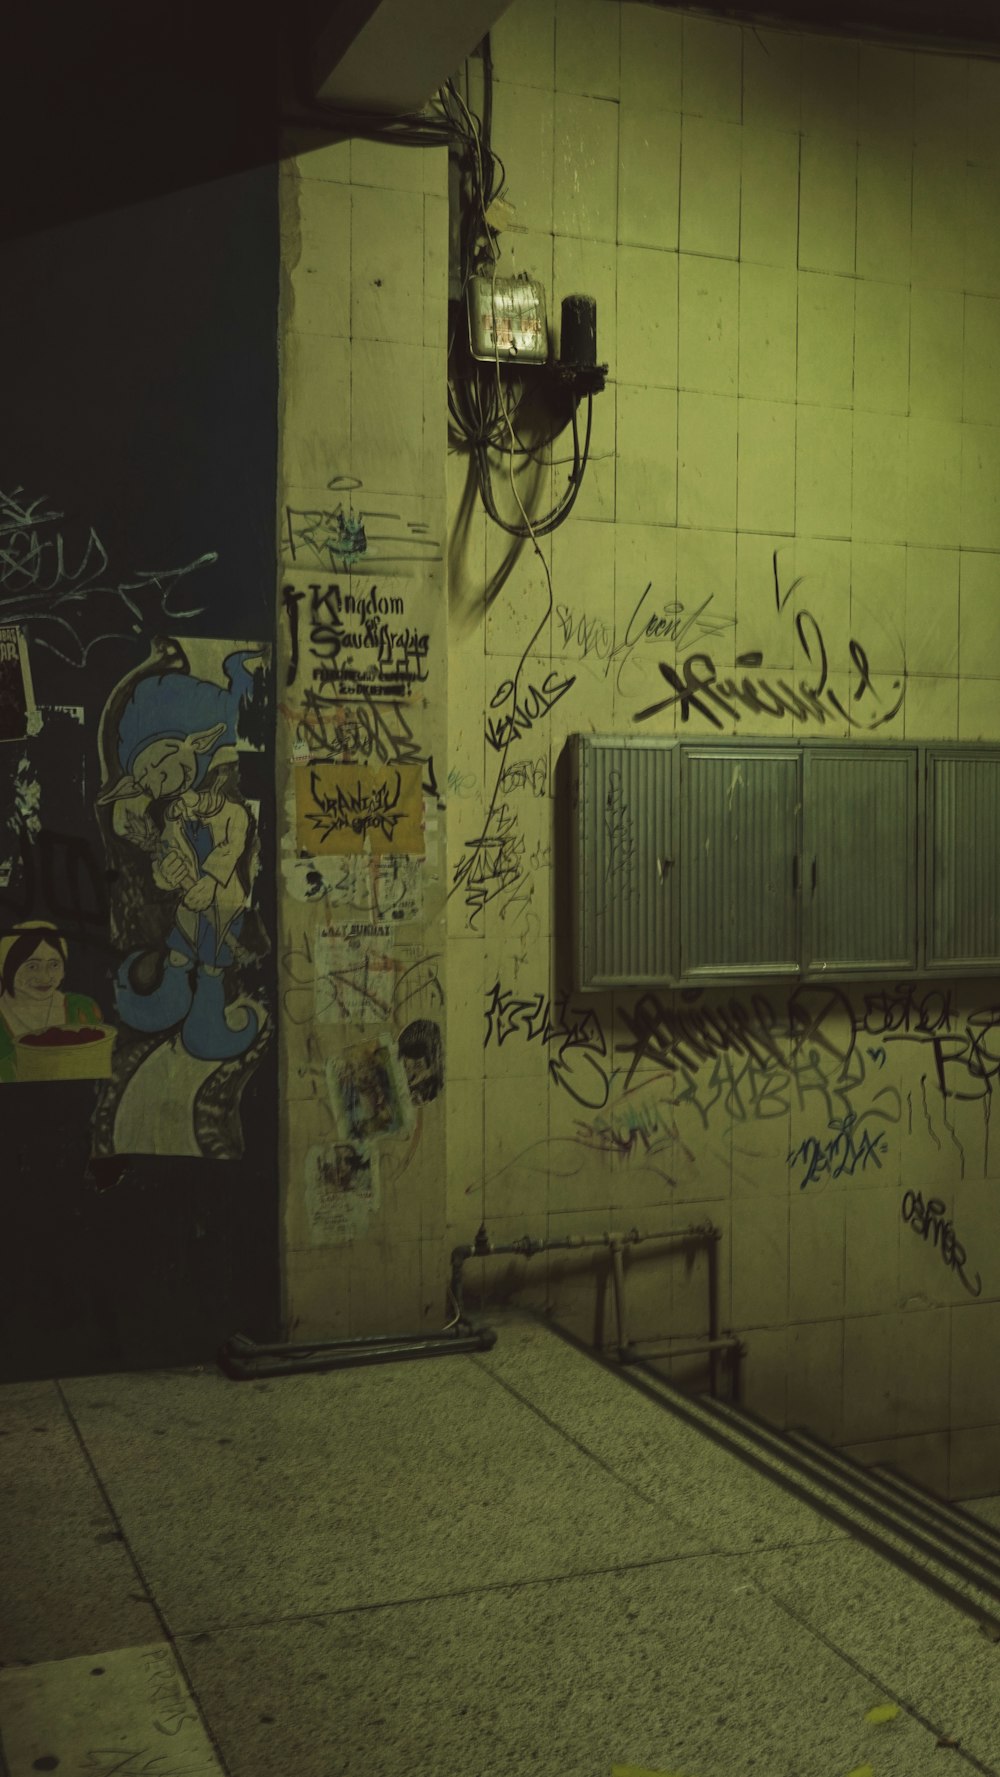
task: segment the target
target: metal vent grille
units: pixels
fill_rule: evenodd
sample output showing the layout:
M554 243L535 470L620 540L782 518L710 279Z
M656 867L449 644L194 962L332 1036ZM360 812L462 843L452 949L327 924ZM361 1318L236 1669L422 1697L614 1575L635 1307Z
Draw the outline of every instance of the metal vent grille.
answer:
M577 736L571 741L575 802L572 876L575 985L582 990L733 983L755 979L850 980L1000 974L1000 747L953 742L755 741Z
M682 898L680 957L682 979L786 969L794 973L799 968L796 876L800 770L799 753L755 755L747 748L713 748L709 750L683 749L680 787Z
M931 842L929 943L927 962L931 965L995 962L1000 956L1000 899L997 892L997 862L1000 855L1000 772L995 758L944 756L933 758L931 769Z
M880 752L872 748L839 751L806 749L805 804L807 815L803 868L806 929L806 966L837 970L869 966L917 967L915 786L917 751Z
M650 985L671 975L672 909L672 867L670 774L674 749L661 743L616 741L579 737L576 758L579 801L575 882L578 986L589 990L615 985Z

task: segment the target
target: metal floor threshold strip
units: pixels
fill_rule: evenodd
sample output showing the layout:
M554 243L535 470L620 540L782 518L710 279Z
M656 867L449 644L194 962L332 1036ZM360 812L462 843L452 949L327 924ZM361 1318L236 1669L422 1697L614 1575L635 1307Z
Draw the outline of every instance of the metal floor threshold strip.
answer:
M946 1502L926 1493L918 1500L896 1486L894 1476L868 1468L804 1428L781 1432L751 1412L707 1399L699 1402L708 1413L733 1426L737 1434L750 1438L846 1504L869 1515L891 1534L911 1540L913 1548L931 1559L953 1560L955 1573L966 1582L995 1596L1000 1604L1000 1547L987 1533L981 1537L954 1516Z
M989 1538L967 1539L965 1522L953 1523L947 1502L940 1501L933 1520L927 1511L934 1497L926 1493L918 1506L885 1475L878 1476L811 1434L784 1434L745 1409L702 1396L685 1395L642 1362L628 1368L638 1370L647 1393L753 1466L924 1585L945 1598L974 1621L993 1642L1000 1642L1000 1554Z
M956 1506L887 1465L866 1466L803 1427L789 1430L785 1435L791 1445L815 1452L819 1459L851 1481L856 1479L909 1517L910 1521L932 1533L940 1535L952 1546L981 1560L1000 1575L1000 1531Z
M549 1320L552 1330L630 1387L716 1443L740 1461L767 1478L962 1612L994 1643L1000 1643L1000 1539L987 1526L952 1508L948 1503L883 1469L876 1473L808 1432L781 1433L745 1408L681 1391L641 1360L622 1366Z
M980 1517L964 1503L948 1501L887 1463L875 1465L872 1471L889 1480L896 1489L918 1502L923 1502L941 1510L968 1534L987 1541L1000 1554L1000 1528Z

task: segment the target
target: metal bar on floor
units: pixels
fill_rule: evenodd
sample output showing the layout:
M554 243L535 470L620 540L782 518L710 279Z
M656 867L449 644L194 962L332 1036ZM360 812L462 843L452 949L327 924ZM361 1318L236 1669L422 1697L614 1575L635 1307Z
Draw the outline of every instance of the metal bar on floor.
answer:
M660 1407L696 1429L747 1466L808 1505L859 1542L953 1605L956 1609L972 1620L992 1644L1000 1643L1000 1618L969 1598L967 1594L826 1499L815 1497L796 1475L776 1469L763 1453L739 1442L721 1421L708 1422L710 1415L698 1412L695 1403L658 1377L655 1383L636 1373L632 1366L622 1367L556 1323L549 1323L554 1334Z

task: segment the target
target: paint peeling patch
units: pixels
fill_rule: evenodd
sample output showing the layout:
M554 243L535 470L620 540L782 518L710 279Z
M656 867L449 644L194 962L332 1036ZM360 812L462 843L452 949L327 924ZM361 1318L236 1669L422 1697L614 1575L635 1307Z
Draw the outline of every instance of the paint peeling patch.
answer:
M12 1774L38 1771L147 1773L173 1771L188 1777L223 1777L197 1708L171 1649L163 1643L0 1670L0 1716L3 1722L3 1750Z

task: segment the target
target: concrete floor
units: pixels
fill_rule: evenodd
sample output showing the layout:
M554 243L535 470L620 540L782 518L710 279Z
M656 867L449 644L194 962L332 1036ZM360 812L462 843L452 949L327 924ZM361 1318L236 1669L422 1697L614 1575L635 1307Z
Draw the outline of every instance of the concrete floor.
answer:
M1000 1652L961 1614L530 1319L503 1314L492 1353L238 1384L211 1369L15 1385L0 1389L0 1725L9 1777L53 1770L70 1777L570 1777L652 1772L689 1777L940 1777L947 1771L1000 1772Z

